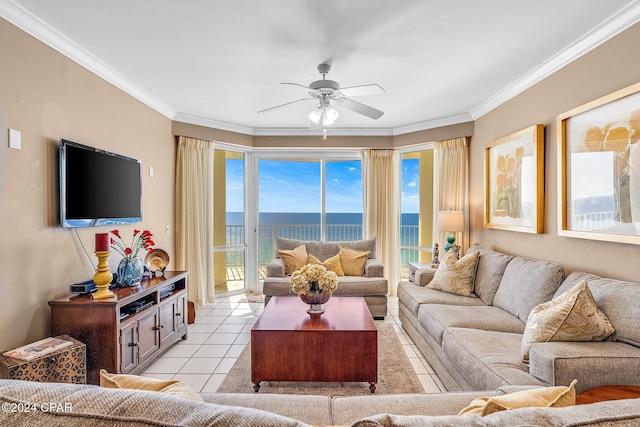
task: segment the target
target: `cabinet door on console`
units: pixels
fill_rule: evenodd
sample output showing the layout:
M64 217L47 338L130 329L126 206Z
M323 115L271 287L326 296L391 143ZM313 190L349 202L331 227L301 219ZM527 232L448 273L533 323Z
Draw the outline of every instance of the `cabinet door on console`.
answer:
M150 309L138 319L138 341L139 345L138 350L138 364L143 365L146 359L159 349L159 329L160 331L159 313L159 309Z
M177 298L172 298L171 300L163 302L160 308L160 345L162 346L166 342L173 338L173 337L176 332L176 315L179 314L177 306Z
M176 331L187 326L187 298L184 294L177 297L177 312L175 313L176 327Z
M132 322L121 328L120 333L120 342L121 358L120 373L128 373L137 366L138 352L138 345L136 337L137 333L137 327L136 329L137 322Z

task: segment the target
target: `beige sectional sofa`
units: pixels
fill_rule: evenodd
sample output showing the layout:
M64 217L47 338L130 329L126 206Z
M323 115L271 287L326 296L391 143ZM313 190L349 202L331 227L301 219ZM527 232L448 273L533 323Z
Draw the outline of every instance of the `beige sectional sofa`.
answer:
M377 319L384 318L387 313L387 304L388 282L384 275L383 265L376 257L377 242L375 238L362 240L339 242L313 241L305 241L275 237L275 258L268 263L263 288L266 304L272 296L295 296L289 282L290 276L285 274L285 266L282 259L278 255L277 250L292 250L301 245L305 245L307 253L316 256L320 261L324 261L340 253L340 246L359 251L368 251L368 257L364 265L363 276L338 276L338 289L333 292L333 296L357 296L364 297L373 317Z
M541 426L580 425L632 426L640 424L640 398L558 408L527 408L496 412L484 417L476 415L455 415L477 398L497 396L523 389L516 387L507 387L491 392L467 392L428 394L374 395L351 397L329 397L325 396L262 394L200 394L204 402L198 402L158 392L102 388L97 386L5 380L0 380L0 403L3 409L0 413L0 425L15 427L60 426L70 427L133 426L221 426L266 427L352 425L356 427L395 426L492 426L533 425Z
M556 263L505 254L474 244L467 253L479 252L474 285L474 297L466 297L426 287L434 275L434 270L424 269L416 271L414 282L401 282L398 288L399 316L403 325L439 376L448 390L490 390L509 385L551 386L567 385L574 379L578 380L576 388L578 392L601 385L619 384L640 385L640 284L602 278L583 272L573 272L565 278L563 267ZM616 331L603 342L553 342L535 343L530 347L528 364L523 361L522 342L528 316L534 307L560 296L584 279L599 307Z

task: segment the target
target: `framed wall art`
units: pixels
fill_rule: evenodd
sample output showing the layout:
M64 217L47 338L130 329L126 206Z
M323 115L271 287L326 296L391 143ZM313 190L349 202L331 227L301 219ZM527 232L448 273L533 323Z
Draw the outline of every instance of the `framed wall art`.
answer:
M542 233L544 225L544 127L541 123L507 136L485 145L485 227L490 228L532 233Z
M558 235L631 244L640 244L640 83L628 87L583 105L558 116Z

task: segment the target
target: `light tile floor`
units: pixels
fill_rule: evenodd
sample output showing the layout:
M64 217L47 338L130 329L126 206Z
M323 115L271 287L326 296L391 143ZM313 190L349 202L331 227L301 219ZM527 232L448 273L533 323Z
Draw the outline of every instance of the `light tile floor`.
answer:
M143 372L143 376L161 379L177 379L183 381L197 391L204 392L215 392L250 339L250 331L263 309L263 303L244 303L239 301L245 294L219 298L211 307L197 308L195 324L189 325L188 340L178 342ZM426 393L435 393L447 390L412 340L401 327L398 317L398 301L396 297L389 297L388 306L388 314L385 319L375 321L392 324L405 351Z

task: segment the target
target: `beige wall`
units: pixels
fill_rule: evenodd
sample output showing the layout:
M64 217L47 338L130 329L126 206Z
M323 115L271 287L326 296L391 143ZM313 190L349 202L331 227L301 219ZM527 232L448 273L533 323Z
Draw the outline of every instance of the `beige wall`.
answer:
M140 159L143 163L143 223L134 227L150 229L158 247L173 253L175 139L171 132L171 121L5 21L0 19L0 152L0 350L12 348L49 335L49 300L66 295L70 284L92 278L93 270L72 229L63 229L57 223L57 160L59 139L64 138ZM79 229L80 238L94 262L94 233L110 231L105 227ZM22 131L22 149L18 151L8 147L8 127ZM109 259L112 272L116 269L120 256L113 252ZM131 236L134 226L120 227L124 236ZM154 167L154 178L149 178L148 167Z
M640 63L637 52L640 41L640 23L600 46L476 121L471 146L471 240L510 253L556 261L566 266L567 271L583 270L605 276L640 282L640 268L636 265L640 259L640 246L596 241L557 236L557 156L556 119L557 115L592 100L640 81ZM545 125L545 234L533 235L500 230L484 229L483 224L484 183L483 148L484 144L538 123Z

